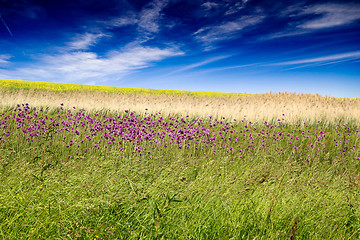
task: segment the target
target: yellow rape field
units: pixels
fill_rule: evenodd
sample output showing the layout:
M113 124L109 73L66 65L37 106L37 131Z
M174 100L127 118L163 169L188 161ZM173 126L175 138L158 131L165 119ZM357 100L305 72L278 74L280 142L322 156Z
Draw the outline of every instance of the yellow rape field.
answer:
M239 93L225 93L217 92L195 91L169 90L156 89L134 88L120 87L98 86L90 85L72 84L58 83L40 82L34 81L12 80L0 79L0 88L13 89L28 89L47 90L59 92L78 91L94 91L111 93L134 94L150 94L159 95L163 94L170 95L177 95L200 96L241 96L247 94Z

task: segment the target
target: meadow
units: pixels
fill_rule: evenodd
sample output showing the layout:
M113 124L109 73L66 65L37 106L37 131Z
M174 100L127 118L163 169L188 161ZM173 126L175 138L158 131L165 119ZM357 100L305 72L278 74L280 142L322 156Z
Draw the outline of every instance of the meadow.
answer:
M251 121L275 120L284 114L288 123L294 123L304 120L314 122L320 120L330 122L360 122L360 99L343 98L343 99L315 94L291 93L286 92L259 94L203 92L195 91L156 90L148 89L124 88L91 86L85 85L50 83L24 81L0 80L0 107L13 106L19 103L28 103L33 106L55 108L62 102L67 109L75 106L82 107L89 111L100 110L120 111L127 109L144 114L146 109L153 113L159 112L172 115L187 115L204 118L210 116L224 117L229 120L234 119L245 119Z
M360 154L359 101L355 99L340 99L316 95L283 93L256 95L249 94L210 96L203 94L131 93L82 90L70 91L14 87L1 87L0 129L0 239L360 239ZM188 110L209 104L209 109ZM296 106L292 114L287 105Z

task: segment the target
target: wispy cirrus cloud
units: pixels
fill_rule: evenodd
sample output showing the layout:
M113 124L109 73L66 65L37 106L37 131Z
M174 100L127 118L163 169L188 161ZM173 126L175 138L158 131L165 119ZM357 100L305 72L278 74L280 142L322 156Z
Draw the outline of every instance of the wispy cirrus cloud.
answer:
M210 10L218 7L219 5L219 3L215 2L208 1L203 3L199 6L202 7L204 11L210 11Z
M166 75L172 75L172 74L186 71L192 69L209 64L213 62L217 61L231 57L231 55L223 55L225 56L220 56L212 57L202 61L188 65L184 67L180 68L169 73Z
M237 13L241 10L244 9L248 1L249 0L244 0L240 1L207 1L201 4L200 7L202 8L203 16L208 17L212 16L213 14L220 13L224 15L225 16L232 15Z
M138 26L141 31L144 31L150 33L155 33L159 32L160 27L159 23L161 16L161 12L166 5L168 4L168 0L155 0L151 2L140 11L139 15L139 19Z
M236 13L245 8L246 4L247 4L248 0L244 0L240 1L234 1L233 5L228 6L228 8L226 12L225 11L225 15L231 15Z
M72 39L67 45L68 49L73 50L85 50L94 45L96 45L96 44L101 38L109 36L108 34L100 33L95 34L93 33L83 33L85 34L80 34L73 38Z
M200 29L194 33L195 38L200 41L206 43L210 43L223 40L231 39L238 36L239 33L248 27L250 27L260 23L266 17L262 15L251 15L249 16L243 16L236 20L232 21L224 22L218 25L213 25L204 27Z
M360 60L360 51L351 52L322 56L318 57L301 59L290 61L283 61L272 63L260 62L240 65L220 67L211 68L201 71L202 73L218 71L224 71L228 70L244 68L265 67L286 67L285 70L289 70L308 67L314 67L326 65L337 64L346 63L344 62L352 61L356 62Z
M10 63L10 61L7 61L12 58L12 56L8 54L0 54L0 66L3 65Z
M118 17L111 18L110 20L104 21L98 21L104 24L108 28L118 28L127 26L132 25L136 25L140 34L150 34L159 33L161 26L160 22L162 17L162 11L168 4L169 0L153 0L142 8L139 12L127 11L125 15Z
M127 13L123 16L119 17L114 17L108 20L104 21L99 21L97 22L101 23L105 24L106 28L118 28L137 24L139 21L137 14L134 12L125 12Z
M208 73L220 71L225 71L239 69L244 69L248 70L249 69L254 69L252 68L262 66L262 64L260 63L251 63L249 64L237 65L221 67L216 67L210 68L203 70L197 72L200 73Z
M292 69L297 68L308 67L324 65L341 63L360 59L360 51L353 51L355 52L351 52L336 54L324 56L312 58L302 59L290 61L286 61L280 62L275 63L265 64L265 66L292 66L291 70Z
M289 7L278 15L284 18L288 18L288 27L283 31L272 34L261 38L262 40L294 36L306 34L314 32L325 29L329 29L348 25L360 20L360 4L348 3L325 3L316 5L304 6L299 4Z
M313 19L308 20L298 25L297 27L300 28L312 30L336 27L344 25L350 24L360 19L360 4L344 4L326 3L307 7L298 14L301 15L312 15L314 14L319 16Z

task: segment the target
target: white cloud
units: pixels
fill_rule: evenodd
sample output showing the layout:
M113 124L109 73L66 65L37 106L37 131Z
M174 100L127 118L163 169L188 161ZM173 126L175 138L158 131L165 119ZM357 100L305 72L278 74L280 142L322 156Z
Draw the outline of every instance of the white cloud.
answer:
M307 21L297 26L300 28L314 30L319 29L328 28L340 26L352 23L360 19L360 5L356 5L350 4L346 5L344 4L326 3L324 4L320 4L308 7L303 10L299 15L307 15L316 14L320 16L314 19Z
M97 22L102 23L108 28L115 28L128 26L132 25L136 25L141 38L146 38L143 34L147 35L157 33L160 31L160 21L162 17L162 11L168 4L169 0L153 0L148 4L143 7L140 12L127 12L125 16L118 17L105 21L99 21Z
M236 2L235 3L234 5L229 7L227 11L226 10L225 15L229 15L234 14L238 12L242 9L245 8L246 4L248 1L249 0L245 0Z
M198 31L194 33L195 37L199 40L206 43L209 43L222 40L230 39L234 37L237 33L244 29L248 27L253 26L261 22L264 18L264 16L244 16L235 21L225 22L219 25L210 26L199 29Z
M0 54L0 66L4 64L4 65L10 63L8 60L11 58L12 58L12 56L7 54Z
M266 64L268 66L283 66L298 65L302 65L295 68L304 67L306 67L318 65L323 65L339 63L353 60L360 59L360 51L354 51L356 52L352 52L337 54L324 56L320 57L290 61L280 62L276 63Z
M86 33L84 34L78 35L77 37L73 38L74 39L67 44L67 45L69 49L74 50L85 50L94 45L98 42L99 39L105 37L110 35L108 35L101 33L96 34L90 33Z
M139 20L138 25L140 29L146 32L152 33L156 33L159 32L160 27L159 26L159 21L161 17L161 12L166 5L168 4L168 0L154 0L141 10L141 11L139 15Z
M137 24L139 22L138 17L135 13L131 13L131 12L126 15L127 16L117 17L113 18L107 21L100 21L105 24L108 28L121 27Z
M11 71L2 71L1 76L12 76L12 78L32 80L48 80L62 82L75 82L82 83L92 81L104 81L118 79L136 70L145 68L150 66L155 62L160 61L166 58L181 55L184 53L174 48L167 48L163 49L151 47L137 46L130 48L126 48L110 52L106 56L102 57L92 52L84 52L80 51L70 52L54 55L43 55L37 63L28 67L18 68Z
M208 11L212 9L213 8L214 8L218 7L218 3L212 2L206 2L202 4L201 3L201 7L206 11Z

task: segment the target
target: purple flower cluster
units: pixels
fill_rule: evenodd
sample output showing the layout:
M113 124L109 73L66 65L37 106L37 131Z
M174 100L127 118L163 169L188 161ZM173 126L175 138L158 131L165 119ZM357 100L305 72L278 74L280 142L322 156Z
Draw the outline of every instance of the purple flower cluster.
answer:
M326 158L330 153L332 159L345 157L360 158L359 135L359 130L345 124L332 126L320 123L309 124L305 122L295 125L287 125L283 118L273 122L253 123L245 120L237 121L227 121L223 118L217 119L211 116L207 119L199 119L187 117L165 117L160 113L148 114L150 113L140 114L127 110L120 114L102 113L88 113L83 109L76 110L64 109L62 105L58 110L53 111L33 108L26 104L18 105L15 109L0 114L0 144L5 145L18 144L30 146L46 143L48 148L61 149L62 154L68 158L77 156L81 158L91 154L101 154L105 156L130 157L143 157L147 158L169 156L199 157L203 156L216 158L223 157L233 160L253 159L260 155L267 156L292 156L307 161Z

